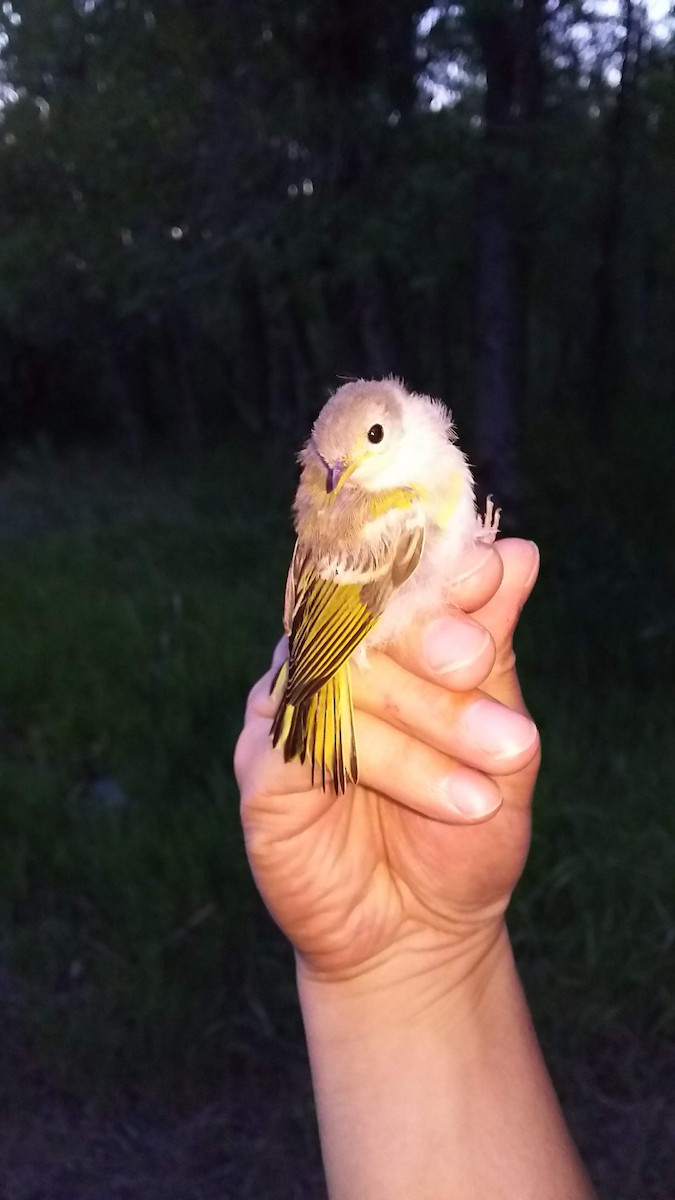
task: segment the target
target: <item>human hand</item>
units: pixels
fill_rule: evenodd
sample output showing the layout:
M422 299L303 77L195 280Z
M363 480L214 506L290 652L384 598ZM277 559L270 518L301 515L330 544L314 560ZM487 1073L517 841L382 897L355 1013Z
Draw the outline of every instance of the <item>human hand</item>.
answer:
M538 735L525 711L515 671L511 636L538 571L538 553L531 543L512 539L476 549L451 597L457 608L446 606L430 624L409 631L404 640L382 652L370 652L368 667L353 670L356 733L360 771L359 783L341 796L311 785L309 765L284 763L281 751L272 748L269 733L274 707L269 695L271 679L286 650L281 643L272 667L252 690L235 758L248 856L263 900L298 952L301 968L308 976L328 980L370 976L385 964L410 975L436 960L456 964L458 979L468 974L500 934L509 897L523 867L529 842L530 802L539 762Z

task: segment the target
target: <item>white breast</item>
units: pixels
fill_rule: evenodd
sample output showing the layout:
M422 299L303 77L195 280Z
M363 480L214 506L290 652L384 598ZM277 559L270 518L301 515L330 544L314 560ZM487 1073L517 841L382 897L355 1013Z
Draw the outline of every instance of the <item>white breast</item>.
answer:
M470 486L463 490L449 521L443 531L436 526L428 528L422 559L412 576L394 593L378 623L365 639L365 645L372 648L383 646L397 637L409 624L438 610L458 573L462 558L475 541L483 526L476 512L473 490Z

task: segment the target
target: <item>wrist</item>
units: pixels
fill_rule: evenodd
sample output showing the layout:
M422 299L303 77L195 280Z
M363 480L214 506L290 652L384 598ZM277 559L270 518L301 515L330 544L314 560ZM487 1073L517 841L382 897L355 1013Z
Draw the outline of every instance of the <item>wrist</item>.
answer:
M436 938L432 932L418 933L399 943L387 953L349 973L338 976L321 972L314 963L296 953L296 967L299 997L309 1037L314 1027L320 1026L322 1037L353 1042L383 1034L383 1015L386 1011L386 1033L393 1038L412 1030L417 1032L426 1027L447 1027L448 1022L459 1023L476 1013L494 978L513 962L506 924L500 920L496 925L477 930L458 947Z
M536 1039L515 968L505 926L479 956L471 956L468 969L458 974L453 958L445 969L433 957L419 962L417 971L402 970L400 958L376 965L370 974L342 980L319 978L298 961L298 983L308 1043L324 1161L331 1200L410 1200L478 1200L499 1194L507 1200L546 1195L547 1200L591 1200L592 1192L567 1132Z

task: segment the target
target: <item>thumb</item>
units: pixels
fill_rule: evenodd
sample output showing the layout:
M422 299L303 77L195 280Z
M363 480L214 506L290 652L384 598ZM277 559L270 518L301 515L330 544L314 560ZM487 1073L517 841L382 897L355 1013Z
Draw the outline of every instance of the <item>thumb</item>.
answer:
M497 543L495 547L503 562L503 578L498 590L485 606L473 615L489 632L495 642L496 654L494 665L483 686L483 690L506 705L521 710L525 709L516 674L512 638L522 609L535 583L539 569L539 551L534 543L519 539L506 539Z

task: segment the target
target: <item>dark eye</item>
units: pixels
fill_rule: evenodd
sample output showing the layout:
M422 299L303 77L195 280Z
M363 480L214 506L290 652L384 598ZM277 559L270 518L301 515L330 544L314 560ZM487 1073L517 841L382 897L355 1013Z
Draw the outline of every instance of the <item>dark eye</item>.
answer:
M378 444L383 440L384 434L384 430L381 424L377 423L370 427L367 436L369 441L373 444Z

